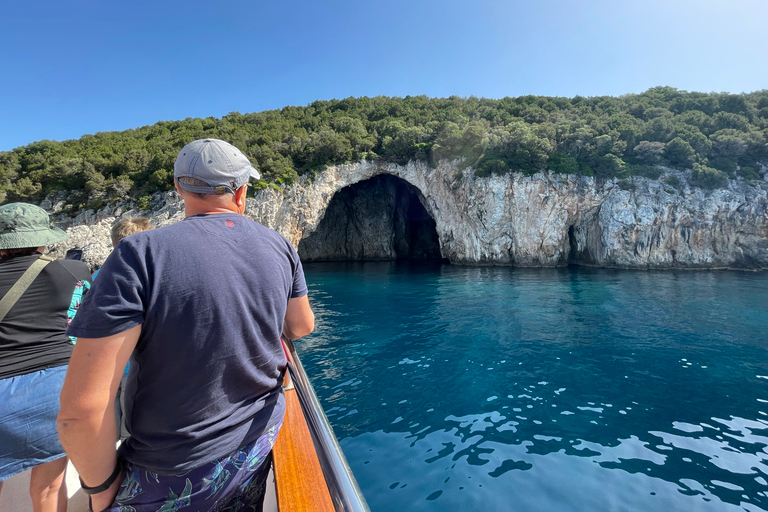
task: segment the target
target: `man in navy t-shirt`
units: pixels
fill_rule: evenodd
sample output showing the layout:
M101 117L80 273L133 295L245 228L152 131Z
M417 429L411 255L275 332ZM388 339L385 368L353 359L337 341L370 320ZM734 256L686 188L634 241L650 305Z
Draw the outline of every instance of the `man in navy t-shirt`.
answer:
M132 235L119 243L102 268L102 278L97 280L67 333L78 338L62 393L58 424L62 443L81 477L84 490L91 495L93 510L197 510L222 510L261 503L273 440L282 422L285 405L281 385L286 362L280 341L281 332L294 339L310 333L315 328L301 263L295 250L284 237L243 216L248 178L259 175L241 151L222 140L206 139L192 142L181 150L174 167L175 186L185 201L185 220L173 225ZM130 357L131 362L125 394L125 418L130 437L115 451L116 426L112 406L121 374Z

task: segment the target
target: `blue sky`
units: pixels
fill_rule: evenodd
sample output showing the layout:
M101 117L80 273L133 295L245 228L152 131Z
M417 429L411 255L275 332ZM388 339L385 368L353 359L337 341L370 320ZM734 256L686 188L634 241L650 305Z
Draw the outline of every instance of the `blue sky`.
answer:
M46 1L28 0L3 6L0 23L0 152L43 139L66 140L88 133L136 128L159 121L252 112L351 96L457 95L496 98L529 94L573 97L636 93L661 84L691 91L748 92L768 88L768 0L626 0L452 1L420 0L294 2L240 1Z

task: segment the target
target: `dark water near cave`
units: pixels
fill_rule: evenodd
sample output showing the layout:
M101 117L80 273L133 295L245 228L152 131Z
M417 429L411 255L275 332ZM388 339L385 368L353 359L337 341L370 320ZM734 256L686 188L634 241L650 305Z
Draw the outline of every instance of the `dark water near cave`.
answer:
M296 343L300 355L372 511L693 511L768 510L768 273L716 272L656 272L601 270L481 268L392 262L307 264L305 269L317 320L317 332Z

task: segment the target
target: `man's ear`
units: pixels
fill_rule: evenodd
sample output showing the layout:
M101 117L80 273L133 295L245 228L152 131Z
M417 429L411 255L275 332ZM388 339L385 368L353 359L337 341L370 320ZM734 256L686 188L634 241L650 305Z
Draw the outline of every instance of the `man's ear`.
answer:
M174 178L174 184L175 188L179 195L181 195L183 198L183 192L178 183Z
M234 201L237 207L243 211L240 213L243 213L245 209L247 189L247 184L245 184L236 191L234 197Z

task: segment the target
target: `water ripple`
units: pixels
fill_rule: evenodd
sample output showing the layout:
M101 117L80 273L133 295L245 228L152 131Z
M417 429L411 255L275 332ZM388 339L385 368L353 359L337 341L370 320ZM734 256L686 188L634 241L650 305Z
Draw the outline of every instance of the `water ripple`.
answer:
M426 267L381 264L355 266L360 273L350 276L347 266L308 265L306 270L318 321L317 333L297 343L298 350L373 512L393 510L448 512L483 509L490 511L551 511L640 510L693 511L768 510L768 323L768 275L749 273L526 270L500 268Z

